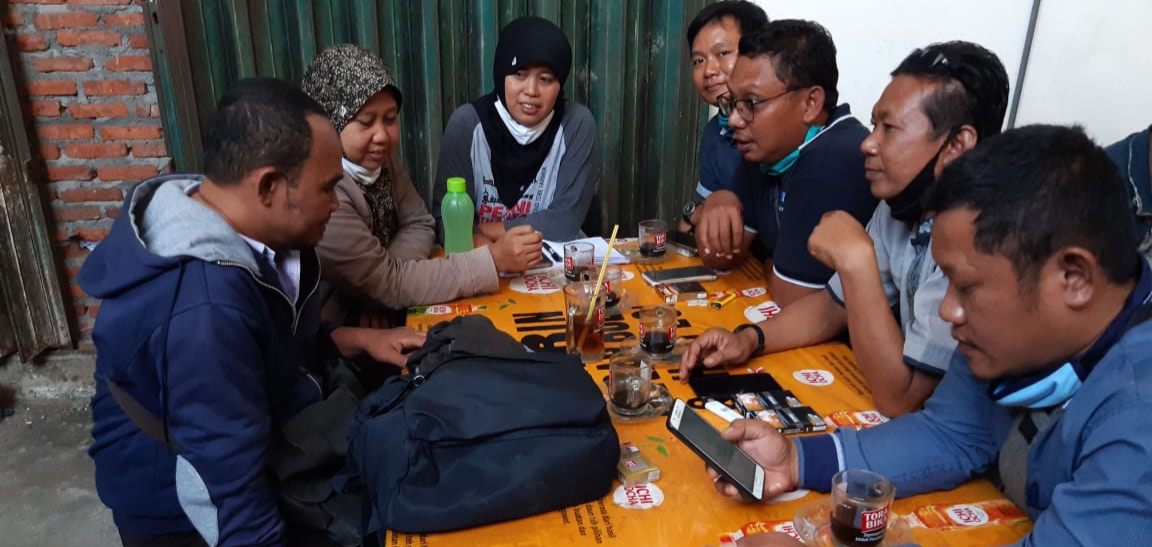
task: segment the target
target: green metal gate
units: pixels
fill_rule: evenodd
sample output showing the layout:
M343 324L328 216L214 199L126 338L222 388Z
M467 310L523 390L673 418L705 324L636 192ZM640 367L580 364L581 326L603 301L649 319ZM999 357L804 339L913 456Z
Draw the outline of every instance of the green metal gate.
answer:
M200 164L200 125L212 112L215 101L234 81L247 76L274 76L298 83L308 62L323 48L336 43L355 43L380 54L392 68L403 94L401 153L419 190L428 199L442 130L454 108L491 90L491 65L499 29L517 16L537 15L559 23L574 44L574 70L565 87L565 96L589 107L597 122L602 162L600 192L606 227L617 221L624 235L635 234L636 221L652 216L673 219L679 205L692 194L696 179L696 146L708 112L690 82L685 28L706 0L147 0L148 24L158 75L158 89L170 151L179 170L196 171Z

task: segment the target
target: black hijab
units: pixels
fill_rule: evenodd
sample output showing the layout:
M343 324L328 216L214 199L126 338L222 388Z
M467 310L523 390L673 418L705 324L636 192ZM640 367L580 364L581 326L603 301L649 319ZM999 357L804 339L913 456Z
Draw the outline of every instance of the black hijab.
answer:
M534 65L547 65L563 87L572 65L572 50L567 38L559 27L548 20L536 17L521 17L511 22L501 31L496 48L493 66L494 90L471 103L477 112L491 151L491 165L495 184L502 203L510 209L517 203L531 184L550 151L560 127L564 112L564 102L562 91L555 104L552 118L541 137L526 145L520 145L506 127L496 108L497 100L507 107L504 82L506 76L514 74L522 67Z

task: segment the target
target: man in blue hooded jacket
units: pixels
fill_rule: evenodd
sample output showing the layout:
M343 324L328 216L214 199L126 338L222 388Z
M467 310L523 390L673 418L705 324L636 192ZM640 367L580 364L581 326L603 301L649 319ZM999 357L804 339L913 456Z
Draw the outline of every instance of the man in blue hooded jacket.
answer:
M204 140L205 175L166 175L142 182L129 193L114 227L85 263L78 279L86 292L104 300L93 334L97 351L91 456L95 461L97 490L112 513L125 547L171 545L257 546L286 544L285 525L264 472L271 439L278 426L325 395L325 363L338 352L347 358L364 354L382 362L403 364L402 351L421 345L424 336L409 330L327 329L319 321L319 263L313 251L338 203L333 189L342 176L340 142L322 107L289 83L269 79L244 80L222 98Z

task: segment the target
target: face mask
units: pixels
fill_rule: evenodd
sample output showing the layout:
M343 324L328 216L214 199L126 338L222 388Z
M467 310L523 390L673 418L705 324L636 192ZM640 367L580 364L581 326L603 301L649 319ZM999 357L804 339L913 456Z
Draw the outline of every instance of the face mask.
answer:
M810 126L803 143L796 149L791 152L783 158L770 166L762 166L761 170L766 174L774 176L780 176L787 172L795 163L799 156L801 149L817 135L821 132L824 126Z
M921 199L928 187L935 179L934 173L940 151L938 151L915 177L909 185L896 196L885 201L889 205L892 217L897 220L910 223L919 222L923 215L923 210Z
M729 117L725 115L722 112L717 114L717 119L722 132L730 132L731 130L729 123Z
M1137 287L1125 303L1125 307L1088 351L1080 358L1064 363L1054 370L1035 373L1021 377L1006 379L992 383L988 390L990 397L1000 405L1036 409L1048 408L1062 404L1072 398L1080 388L1092 369L1123 336L1130 329L1152 319L1152 269L1144 263Z
M949 132L948 136L937 152L914 178L905 189L896 196L884 201L889 205L892 217L899 221L912 223L919 222L923 215L922 197L927 189L935 180L935 168L940 155L943 150L955 135L958 130L954 129Z

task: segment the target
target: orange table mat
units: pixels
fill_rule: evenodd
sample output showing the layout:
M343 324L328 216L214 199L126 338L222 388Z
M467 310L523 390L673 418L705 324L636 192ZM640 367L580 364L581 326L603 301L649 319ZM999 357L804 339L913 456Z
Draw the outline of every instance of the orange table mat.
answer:
M427 535L387 534L385 545L442 547L483 545L517 547L624 545L698 546L718 544L720 536L730 532L785 529L797 508L825 495L810 493L792 501L763 504L745 504L723 498L716 492L700 458L667 431L663 417L641 423L616 423L621 442L633 442L662 472L654 488L614 492L595 502L528 518L449 533ZM727 371L730 375L764 370L824 418L836 414L840 423L866 424L879 419L850 349L841 343L830 343L760 357ZM498 293L410 311L407 325L422 330L460 314L480 313L534 351L562 350L564 343L564 301L556 275L544 274L503 279ZM989 482L980 478L953 490L897 500L892 511L898 517L916 512L941 514L950 513L964 518L932 520L934 528L914 527L914 536L923 546L984 546L1011 543L1031 530L1029 521L1005 522L984 505L1007 501ZM677 333L684 343L713 327L732 328L740 324L775 314L778 310L765 289L762 267L750 260L738 269L721 274L716 281L702 283L709 292L737 291L741 296L721 309L676 302L680 317ZM639 276L643 270L698 265L700 260L673 255L659 266L627 265L624 289L638 306L660 303L662 298ZM634 308L605 319L605 347L609 355L622 345L635 344L638 325ZM665 384L674 398L694 398L693 390L679 382L677 364L657 365L653 380ZM588 371L602 387L608 362L587 364ZM717 427L723 427L723 421L705 410L702 414Z

